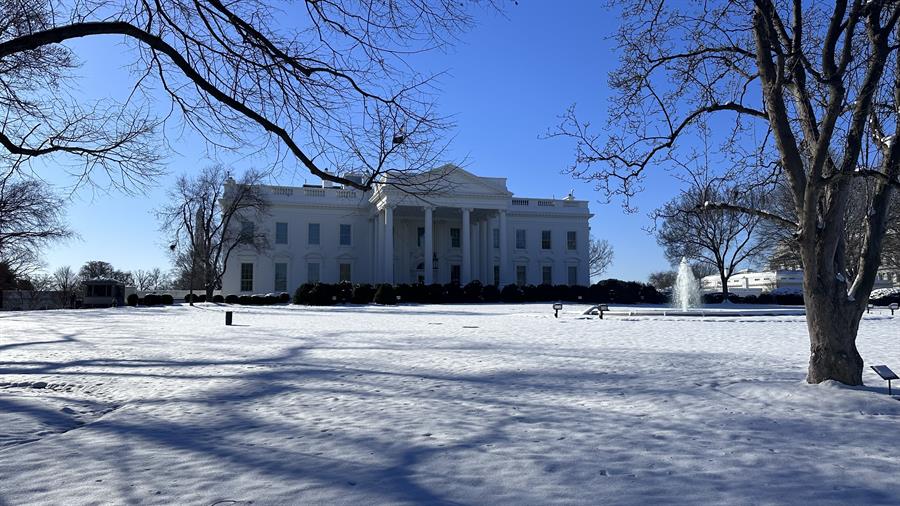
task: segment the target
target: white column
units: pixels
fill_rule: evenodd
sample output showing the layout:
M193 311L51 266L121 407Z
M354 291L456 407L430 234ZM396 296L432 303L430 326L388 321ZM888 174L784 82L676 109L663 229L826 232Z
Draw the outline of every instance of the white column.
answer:
M424 259L423 263L424 271L424 282L426 285L434 283L433 274L433 259L434 255L433 248L433 208L429 206L424 208L425 212L424 227Z
M471 242L470 215L471 209L463 207L462 212L461 250L462 255L461 276L460 284L464 285L471 281Z
M501 287L510 283L509 273L510 269L508 254L507 218L505 210L500 210L499 213L500 247L500 282Z
M384 250L384 283L394 284L394 241L393 218L393 208L388 206L384 209L385 215Z
M482 274L481 280L484 285L491 284L491 270L488 264L488 259L490 254L491 236L489 219L485 218L481 223L482 227L482 234L481 232L482 244L480 250L480 262Z
M478 246L480 242L478 239L478 221L472 223L472 231L471 240L469 243L469 265L471 266L472 272L470 272L470 281L478 279L478 256Z
M377 276L376 272L377 268L378 248L377 236L378 234L378 217L376 216L371 219L370 230L370 282L374 284L377 282Z
M492 284L494 282L493 273L493 258L494 254L493 239L493 230L496 226L495 222L495 218L491 217L486 220L487 230L487 240L484 263L487 274L488 282Z
M381 283L384 281L384 271L383 267L384 263L384 216L381 210L379 211L375 219L376 229L376 240L375 273L375 283Z
M481 254L480 252L482 243L481 236L482 227L480 221L474 221L472 229L472 235L473 239L472 248L472 280L482 280L481 267Z

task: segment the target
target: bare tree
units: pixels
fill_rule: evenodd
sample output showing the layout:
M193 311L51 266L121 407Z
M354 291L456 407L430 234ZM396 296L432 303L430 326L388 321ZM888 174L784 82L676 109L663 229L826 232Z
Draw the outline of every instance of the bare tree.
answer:
M612 246L604 239L591 238L589 244L589 256L590 278L597 278L607 271L614 259L614 252Z
M887 224L887 230L885 235L884 250L882 257L884 269L892 271L895 276L900 276L900 192L895 192L891 207L892 211Z
M59 300L55 301L50 298L48 292L54 287L54 280L53 276L41 272L30 275L27 279L28 283L27 289L21 290L20 288L19 294L22 301L26 308L31 309L36 309L47 308L48 304L52 306L56 303L64 304L64 300Z
M71 237L72 233L65 224L62 215L64 208L63 202L55 196L51 188L44 182L36 179L23 177L10 170L0 177L0 260L4 260L23 277L39 265L39 253L48 243Z
M445 46L471 23L467 4L440 0L401 0L385 2L303 1L285 6L270 0L227 2L219 0L81 0L73 3L50 0L0 0L0 101L5 111L0 124L0 158L15 168L34 158L56 158L80 163L79 181L92 181L96 172L105 173L112 185L127 189L150 181L161 172L168 123L175 122L201 135L212 149L246 149L268 154L289 167L297 165L316 176L358 189L368 189L381 180L400 186L417 180L408 178L436 165L442 150L441 135L449 124L435 114L433 76L415 73L409 56ZM106 99L86 103L68 92L77 87L78 54L68 42L87 37L110 41L109 49L127 56L134 79L127 101L119 103ZM168 99L168 111L159 118L150 111L161 95ZM290 8L295 23L286 23L281 8ZM361 179L343 177L349 171L362 175Z
M151 270L146 270L138 269L134 271L133 276L136 289L140 291L153 290L157 289L160 282L160 278L162 274L160 268L155 268Z
M176 288L171 285L173 285L171 276L169 272L162 271L160 268L154 268L153 270L156 283L150 289L157 290L166 290Z
M3 270L13 276L13 279L26 280L30 277L39 273L44 267L44 262L38 255L37 251L25 248L16 247L12 248L8 248L3 251L3 256L0 260L0 264L4 265Z
M807 380L813 384L832 379L855 386L862 383L863 360L856 347L857 328L876 278L885 237L890 196L900 185L900 148L897 111L900 106L900 72L898 68L900 2L845 0L808 5L770 0L726 0L691 3L635 0L622 8L624 18L617 35L622 64L610 76L610 84L618 91L609 116L613 134L600 137L570 109L556 133L575 138L578 146L573 175L594 181L611 195L623 196L627 205L652 167L665 167L686 155L699 128L715 120L716 152L732 166L742 166L739 182L745 190L771 185L781 176L788 182L795 219L777 214L763 205L750 208L730 201L708 202L708 207L740 211L778 221L793 230L804 268L804 291L811 352ZM872 180L872 204L862 223L849 225L865 230L854 279L848 276L845 214L857 178Z
M173 268L171 273L172 285L172 289L183 290L197 290L205 293L205 282L206 276L203 267L203 263L194 255L192 255L189 243L187 246L179 245L172 252L172 256ZM215 286L213 290L221 288L219 286Z
M843 218L846 225L844 232L844 244L848 279L855 278L858 273L859 261L866 245L865 224L869 212L872 207L875 190L874 180L856 177L852 182ZM802 269L802 260L799 246L796 239L796 228L790 227L781 222L768 221L761 223L765 234L775 237L768 264L774 268ZM895 260L898 245L897 232L900 228L900 195L894 194L892 203L889 207L881 262L881 266L888 269L900 266ZM789 216L793 221L797 220L788 183L780 181L778 185L770 194L770 209L777 209L779 216Z
M708 266L720 277L723 295L727 298L729 279L740 266L748 264L770 250L768 236L760 233L760 217L727 209L708 209L703 203L710 201L721 201L725 196L713 186L702 187L694 185L651 214L654 219L662 222L656 231L657 241L664 249L665 256L672 265L677 265L684 258L699 264ZM739 199L746 202L746 195Z
M69 300L71 296L77 289L79 283L79 279L75 272L69 265L59 267L53 272L52 277L53 287L60 292L63 299L62 302L64 304Z
M173 243L176 262L190 273L189 289L193 289L192 279L200 279L208 297L212 297L212 293L221 283L229 257L235 249L242 246L251 248L258 252L268 248L268 235L263 227L259 227L269 210L268 200L261 185L262 176L258 171L248 170L236 182L222 165L206 167L195 179L182 175L169 195L170 203L156 213L162 228Z
M15 266L11 265L6 260L0 260L0 290L12 290L19 289L22 283L27 282L27 276L20 276L17 272Z
M663 290L672 288L675 284L677 273L672 270L667 271L652 272L649 276L648 281L652 286L658 290Z

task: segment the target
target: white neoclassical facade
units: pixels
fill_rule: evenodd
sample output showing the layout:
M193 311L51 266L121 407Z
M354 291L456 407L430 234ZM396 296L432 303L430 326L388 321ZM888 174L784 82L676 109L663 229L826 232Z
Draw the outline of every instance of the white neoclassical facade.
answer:
M411 194L392 185L380 184L368 192L328 185L295 187L266 186L264 190L272 203L267 222L252 225L266 229L271 248L260 254L248 249L237 249L228 260L222 288L226 295L291 291L306 282L398 283L439 283L479 281L485 284L589 284L588 250L590 213L587 201L575 200L571 195L563 199L516 197L507 189L506 178L479 177L462 169L442 167L440 185L428 194Z

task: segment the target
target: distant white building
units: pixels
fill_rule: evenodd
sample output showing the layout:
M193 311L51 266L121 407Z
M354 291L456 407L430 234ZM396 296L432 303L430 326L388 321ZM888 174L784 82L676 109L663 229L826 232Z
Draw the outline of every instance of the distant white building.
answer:
M266 227L272 248L260 255L248 248L236 250L230 257L222 284L224 294L292 291L305 282L402 283L466 283L476 279L485 284L589 284L588 246L590 213L587 201L577 200L571 195L563 199L516 197L507 189L506 178L480 177L458 168L444 167L424 175L423 179L445 171L439 190L421 197L381 183L368 192L324 184L320 186L286 187L270 186L263 188L272 203L267 222L242 224L251 227Z
M740 296L755 295L769 292L777 288L786 290L801 292L803 283L803 270L788 270L754 271L746 270L734 273L728 281L729 292ZM703 277L700 281L701 292L706 293L722 292L722 285L720 276L716 274Z
M755 271L745 270L733 274L729 280L728 285L729 292L740 296L757 295L775 290L801 293L803 288L803 270L785 270ZM722 292L722 285L720 276L716 274L704 277L700 280L701 292L706 293ZM874 288L887 288L891 286L891 281L883 279L877 279Z

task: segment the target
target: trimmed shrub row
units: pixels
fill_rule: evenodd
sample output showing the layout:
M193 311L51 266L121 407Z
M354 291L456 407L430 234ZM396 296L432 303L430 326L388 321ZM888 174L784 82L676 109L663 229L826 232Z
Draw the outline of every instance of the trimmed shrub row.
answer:
M269 294L239 295L230 295L224 298L224 302L229 304L252 305L258 306L279 304L280 303L286 303L290 301L290 294L286 293L274 294Z
M337 284L303 284L295 291L293 299L294 304L322 306L345 303L364 304L372 303L390 305L400 302L425 303L532 302L562 301L594 303L605 302L628 303L664 303L666 298L650 285L616 280L605 280L591 286L547 285L527 285L523 287L511 284L500 289L493 285L483 285L477 280L462 286L454 283L425 285L419 284L378 285L341 283Z
M220 295L214 295L211 300L214 303L222 303L252 305L267 305L290 302L290 295L287 293L282 293L277 295L273 294L261 295L228 295L227 297ZM167 305L174 304L174 299L172 295L168 294L148 294L144 298L140 298L135 294L130 294L126 299L126 304L130 306L144 306ZM196 303L207 302L206 294L193 294L193 301ZM190 303L192 298L190 293L184 297L184 303Z
M886 295L873 297L869 299L869 303L878 306L888 306L889 304L896 303L900 304L900 292L895 293L891 293Z
M126 299L126 304L133 307L138 305L145 306L168 305L174 304L174 298L168 294L156 295L158 294L149 294L142 298L140 298L135 294L130 294Z
M126 299L126 304L129 306L135 306L139 305L144 306L169 305L174 304L174 298L169 294L163 294L159 295L155 294L149 294L142 298L140 298L135 294L130 294Z
M728 300L733 303L740 304L790 305L804 305L804 297L800 294L793 293L777 294L763 293L759 295L740 296L733 294L729 295ZM703 303L708 304L718 304L723 302L724 298L723 293L709 293L702 296Z

